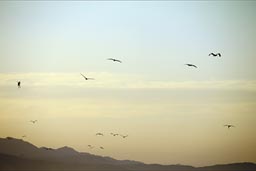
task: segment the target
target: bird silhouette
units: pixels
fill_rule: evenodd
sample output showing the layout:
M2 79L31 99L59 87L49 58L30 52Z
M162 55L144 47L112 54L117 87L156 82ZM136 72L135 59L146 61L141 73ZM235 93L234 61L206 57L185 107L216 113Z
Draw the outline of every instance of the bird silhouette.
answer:
M217 56L221 57L221 54L219 53L214 54L216 53L210 53L209 56L213 56L216 57Z
M104 149L101 145L100 149Z
M17 81L17 84L18 88L21 88L21 81Z
M80 73L84 78L86 80L94 80L94 78L89 78Z
M106 59L109 60L113 60L111 61L122 63L122 61L117 59L111 58Z
M120 134L113 133L109 133L113 136L116 136Z
M29 122L32 122L34 124L38 121L36 120L32 120Z
M96 133L96 136L104 136L104 134L102 133Z
M119 135L123 138L129 137L128 136L128 135Z
M232 127L236 127L235 126L230 124L227 124L223 126L228 128L228 129Z
M193 64L184 64L188 66L197 68L197 66Z
M95 148L91 145L88 145L88 146L90 149Z
M26 136L27 135L23 135L22 138L25 138Z

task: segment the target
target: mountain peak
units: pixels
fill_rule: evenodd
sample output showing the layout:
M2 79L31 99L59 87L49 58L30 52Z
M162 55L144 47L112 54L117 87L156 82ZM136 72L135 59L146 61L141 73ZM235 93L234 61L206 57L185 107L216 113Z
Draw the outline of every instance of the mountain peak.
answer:
M0 138L0 140L13 140L22 142L26 142L22 140L24 139L20 139L12 137L7 137L4 139L5 138Z
M7 137L5 138L0 138L0 142L1 144L12 145L10 144L18 146L20 145L23 146L32 146L33 148L37 148L36 146L28 142L23 140L24 139L20 139L11 137Z
M77 154L80 152L78 152L72 148L67 146L63 146L65 147L58 148L57 151L67 154Z

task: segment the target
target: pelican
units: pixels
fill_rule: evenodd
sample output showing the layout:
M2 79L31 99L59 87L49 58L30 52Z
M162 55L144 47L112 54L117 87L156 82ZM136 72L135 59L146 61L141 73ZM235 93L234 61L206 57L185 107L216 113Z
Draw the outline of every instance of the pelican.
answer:
M223 126L228 128L228 129L232 127L236 127L235 126L230 124L227 124Z
M90 149L95 148L91 145L88 145L88 146Z
M17 84L18 88L21 88L21 81L17 81Z
M185 65L197 68L197 66L193 64L185 64Z
M128 135L119 135L123 138L129 137L128 136Z
M111 135L116 136L120 134L110 133Z
M211 56L211 55L215 57L217 56L221 57L221 54L219 53L214 54L216 53L210 53L209 56Z
M101 145L100 149L104 149Z
M117 59L111 58L106 59L109 60L113 60L111 61L122 63L122 61Z
M97 136L104 136L103 133L96 133Z
M90 78L86 77L82 74L80 73L84 78L86 80L94 80L94 78Z
M32 122L34 124L38 121L36 120L32 120L29 122Z

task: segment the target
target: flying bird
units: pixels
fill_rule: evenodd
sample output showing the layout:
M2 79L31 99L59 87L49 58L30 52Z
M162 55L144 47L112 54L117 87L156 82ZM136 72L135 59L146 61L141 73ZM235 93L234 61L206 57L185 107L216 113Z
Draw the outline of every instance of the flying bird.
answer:
M128 135L119 135L123 138L129 137L128 136Z
M122 63L122 61L117 59L111 58L106 59L109 60L113 60L111 61Z
M19 81L17 81L17 84L18 88L21 88L21 82Z
M29 122L32 122L34 124L38 121L36 120L32 120Z
M221 57L221 54L219 53L214 54L216 53L210 53L209 56L213 56L216 57L217 56Z
M236 127L235 126L230 124L227 124L223 126L228 128L228 129L232 127Z
M185 64L185 65L197 68L197 66L193 64Z
M88 145L88 146L90 149L95 148L91 145Z
M101 145L100 149L104 149Z
M110 133L111 135L116 136L120 134Z
M96 136L104 136L104 134L102 133L96 133Z
M86 80L94 80L94 78L89 78L80 73L84 78Z

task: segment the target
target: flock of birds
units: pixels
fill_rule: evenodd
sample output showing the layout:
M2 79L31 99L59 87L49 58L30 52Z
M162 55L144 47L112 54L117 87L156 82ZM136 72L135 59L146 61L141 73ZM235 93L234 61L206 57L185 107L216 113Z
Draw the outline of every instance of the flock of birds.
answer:
M129 137L127 136L129 135L124 135L116 133L110 133L110 135L115 136L113 137L118 136L119 136L123 138ZM219 53L211 53L207 56L219 57L223 56ZM122 63L122 61L118 59L112 58L110 58L106 59L114 62ZM80 74L86 81L90 80L94 80L96 79L87 77L81 73ZM184 64L190 67L199 68L194 64L188 63ZM231 124L225 124L224 127L227 127L229 129L233 127L234 128L235 126ZM17 84L18 88L21 88L21 81L17 81ZM99 133L94 134L97 136L104 136L104 134L99 132ZM30 120L30 122L34 124L38 122L38 120ZM88 148L92 149L96 147L94 146L89 144L88 147ZM52 150L53 149L44 147L44 149L48 150ZM99 149L104 149L104 147L100 146ZM25 138L26 136L27 135L23 135L22 138Z
M127 138L128 136L129 135L124 135L116 133L112 133L111 131L110 135L115 136L113 137L118 136L119 136L123 138ZM100 132L99 132L94 135L98 136L104 136L104 134ZM30 120L29 122L33 123L34 124L38 122L38 120ZM96 147L95 146L89 145L88 144L88 148L92 149ZM43 149L48 150L54 150L51 148L43 147ZM26 138L28 136L24 135L23 134L22 138ZM99 148L102 150L105 148L101 146Z
M88 148L92 149L95 148L94 146L90 145L88 145ZM105 148L101 146L99 148L102 150Z
M110 135L115 136L122 136L120 137L124 138L128 137L128 135L124 135L116 133L112 133L111 131ZM97 133L94 135L99 136L104 136L104 134L102 133Z
M109 58L106 60L112 60L110 61L122 63L122 61L118 59L113 58ZM210 56L217 57L215 56L221 57L221 54L219 53L210 53L209 56ZM86 80L94 80L94 78L91 78L87 77L81 73L80 73L82 77ZM195 64L187 63L188 64L184 64L190 67L193 67L198 68ZM17 84L18 88L21 88L21 81L17 81Z
M127 136L129 135L124 135L116 133L112 133L111 131L110 135L115 136L113 137L118 136L119 136L123 138L129 137ZM104 134L100 132L99 132L94 135L98 136L104 136ZM90 149L92 149L96 147L89 144L88 147ZM99 148L102 150L105 148L101 146Z

